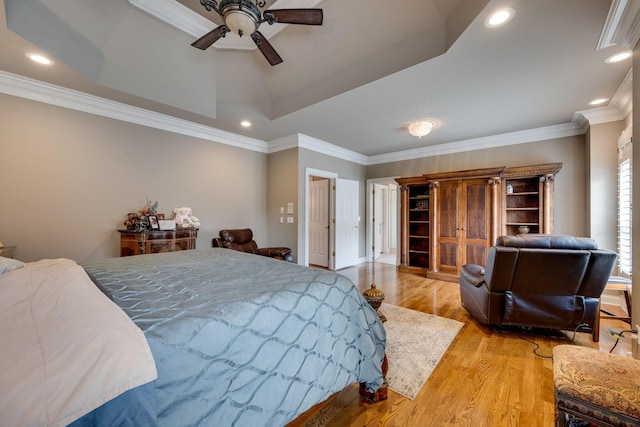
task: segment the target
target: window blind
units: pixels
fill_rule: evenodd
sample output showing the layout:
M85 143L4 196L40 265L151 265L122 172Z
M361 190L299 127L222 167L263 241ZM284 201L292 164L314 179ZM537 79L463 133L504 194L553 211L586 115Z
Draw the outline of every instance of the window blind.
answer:
M632 188L633 176L632 153L632 141L630 137L619 147L618 154L618 250L619 258L618 260L620 272L630 276L632 273Z

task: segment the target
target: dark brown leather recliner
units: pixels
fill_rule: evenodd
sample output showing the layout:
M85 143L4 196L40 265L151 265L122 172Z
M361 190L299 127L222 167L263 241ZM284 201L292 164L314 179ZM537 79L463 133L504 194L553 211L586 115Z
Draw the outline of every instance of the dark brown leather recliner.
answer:
M282 247L258 248L257 244L253 239L253 231L249 228L243 229L219 230L220 237L212 239L212 246L226 248L244 252L256 254L290 262L293 262L292 252L290 248Z
M460 287L462 305L475 319L484 324L499 326L521 326L537 328L592 332L599 307L599 300L617 259L616 252L597 249L597 244L593 239L559 235L526 234L514 236L500 236L489 251L485 268L470 263L461 268Z

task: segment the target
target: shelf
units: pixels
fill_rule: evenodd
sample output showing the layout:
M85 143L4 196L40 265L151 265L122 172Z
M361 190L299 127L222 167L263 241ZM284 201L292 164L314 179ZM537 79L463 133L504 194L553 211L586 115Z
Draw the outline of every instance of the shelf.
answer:
M420 235L409 235L409 238L420 239L428 239L429 237L430 236Z
M422 254L427 254L428 256L429 252L429 251L412 250L410 248L409 253Z
M519 222L515 223L511 222L507 222L506 225L509 226L520 226L524 225L529 226L537 226L540 224L537 222Z
M429 209L423 209L414 208L410 209L410 212L429 212Z
M429 195L418 195L414 196L410 196L411 201L412 200L417 199L428 199L429 197Z
M538 211L539 209L540 208L536 206L534 207L528 207L510 208L511 207L505 208L508 211Z
M429 224L429 221L427 220L410 220L409 223L412 224Z

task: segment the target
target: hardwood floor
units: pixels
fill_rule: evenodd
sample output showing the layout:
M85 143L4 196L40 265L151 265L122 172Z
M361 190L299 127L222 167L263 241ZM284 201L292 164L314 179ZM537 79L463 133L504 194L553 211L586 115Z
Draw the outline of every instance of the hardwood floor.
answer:
M551 354L554 346L570 343L573 337L573 344L611 351L616 341L612 333L628 329L629 324L613 319L602 320L599 343L592 342L590 334L566 332L547 334L536 334L519 331L498 331L475 322L461 306L458 284L433 280L411 274L398 273L394 265L376 263L367 263L338 271L349 278L364 292L373 283L386 294L384 302L460 321L465 324L414 401L390 391L388 401L372 404L361 402L356 385L349 387L296 419L287 427L316 426L340 427L385 426L421 427L430 426L553 426L554 397ZM625 334L612 351L626 356L631 349L629 334Z

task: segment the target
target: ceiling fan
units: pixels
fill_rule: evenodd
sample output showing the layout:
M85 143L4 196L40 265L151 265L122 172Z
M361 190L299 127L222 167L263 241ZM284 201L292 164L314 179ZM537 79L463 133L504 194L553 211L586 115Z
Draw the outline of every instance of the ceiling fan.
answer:
M255 44L272 66L280 64L283 60L264 36L258 30L259 26L266 21L270 25L277 23L314 25L322 25L323 17L323 9L277 9L261 12L260 8L267 3L263 0L259 0L255 2L251 0L223 0L219 2L215 0L199 0L208 12L213 10L222 17L224 24L217 27L194 42L192 46L204 50L208 48L218 40L229 32L235 33L241 36L249 34Z

